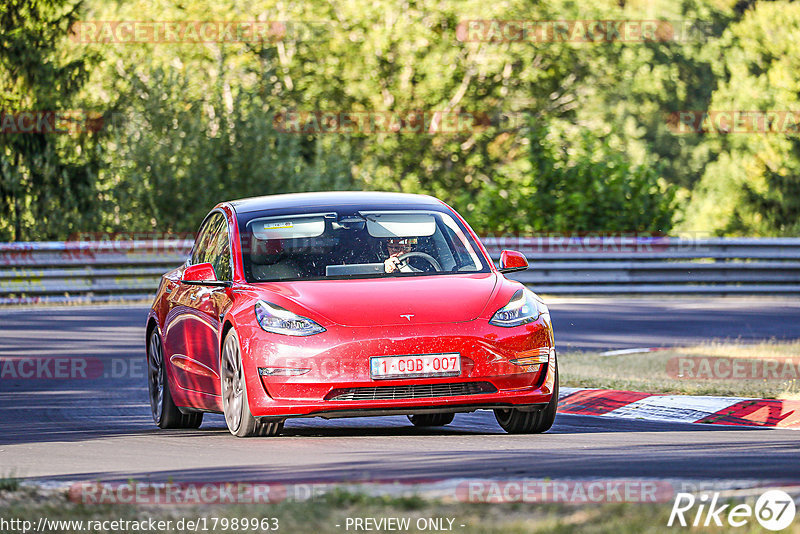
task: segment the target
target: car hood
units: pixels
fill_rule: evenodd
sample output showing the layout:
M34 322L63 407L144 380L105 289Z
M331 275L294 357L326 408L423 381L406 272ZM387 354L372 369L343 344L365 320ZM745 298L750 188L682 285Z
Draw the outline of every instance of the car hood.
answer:
M261 299L270 300L270 294L277 294L296 303L291 309L302 314L306 309L332 322L347 326L366 326L408 324L423 324L470 321L480 316L493 294L499 280L495 273L468 274L370 279L305 281L253 284L259 287Z

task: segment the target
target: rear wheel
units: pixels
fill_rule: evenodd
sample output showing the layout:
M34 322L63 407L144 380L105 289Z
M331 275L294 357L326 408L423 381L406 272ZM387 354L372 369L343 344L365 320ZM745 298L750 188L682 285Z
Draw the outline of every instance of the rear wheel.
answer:
M557 363L555 363L555 378L552 398L544 409L540 410L525 412L515 409L498 409L494 410L497 421L506 432L518 434L541 433L545 432L551 428L554 422L557 410L559 386L559 379L557 367Z
M255 418L250 412L238 338L232 329L226 337L223 347L221 366L221 388L223 403L223 410L227 426L230 432L237 437L266 436L277 436L283 428L283 421L266 421Z
M173 428L197 428L202 424L203 413L192 413L184 414L180 412L172 399L167 376L163 348L157 329L154 329L150 336L147 353L148 367L148 387L152 416L157 426L162 429Z
M445 426L453 421L455 413L437 413L435 414L425 414L409 415L408 418L414 426L423 427Z

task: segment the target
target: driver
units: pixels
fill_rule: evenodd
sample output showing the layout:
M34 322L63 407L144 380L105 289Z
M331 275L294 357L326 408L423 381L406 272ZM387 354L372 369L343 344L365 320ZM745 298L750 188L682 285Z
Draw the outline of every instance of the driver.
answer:
M413 251L414 245L418 244L416 238L390 238L386 240L386 248L389 257L384 262L385 273L402 272L417 272L418 270L413 268L406 262L402 262L398 257L402 255Z

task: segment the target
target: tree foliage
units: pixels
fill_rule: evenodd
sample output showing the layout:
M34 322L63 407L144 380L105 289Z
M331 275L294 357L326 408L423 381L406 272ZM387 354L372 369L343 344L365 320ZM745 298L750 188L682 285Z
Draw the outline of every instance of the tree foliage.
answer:
M788 1L736 3L732 0L621 2L606 0L586 6L563 0L546 3L430 0L294 2L259 0L245 4L229 0L181 3L171 0L116 2L57 0L9 0L0 7L0 106L3 110L98 109L105 113L102 132L76 135L0 134L0 239L61 239L76 231L192 231L209 208L220 200L284 192L338 189L373 189L431 193L457 208L481 233L584 232L669 232L675 228L726 234L796 234L800 207L797 136L675 134L665 117L681 110L726 109L797 109L799 55L793 39L800 29L800 8ZM677 40L592 42L475 42L458 38L459 23L484 20L684 20L690 33ZM82 43L66 39L70 24L76 21L289 21L285 36L256 42L150 43ZM432 132L293 133L276 130L276 116L294 111L467 114L487 118L464 130Z
M0 133L0 240L51 239L60 238L96 222L96 179L100 162L97 141L83 131L70 139L44 133ZM69 0L9 0L0 5L0 110L13 116L20 112L66 112L88 78L92 55L70 58L63 53L62 46L71 25L78 17L80 4ZM72 125L71 129L84 130L84 125Z
M787 132L777 121L771 127L780 131L747 134L707 135L695 149L698 154L710 154L709 163L704 167L688 208L689 224L723 235L798 235L800 227L800 130ZM800 50L795 43L800 27L800 5L790 2L757 2L744 13L742 19L730 26L715 45L715 72L718 84L710 105L710 109L787 113L800 111L800 81L796 75L800 66Z

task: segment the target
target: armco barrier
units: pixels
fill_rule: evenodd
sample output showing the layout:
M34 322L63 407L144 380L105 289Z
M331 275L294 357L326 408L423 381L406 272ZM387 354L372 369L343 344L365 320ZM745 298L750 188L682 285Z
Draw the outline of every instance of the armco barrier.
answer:
M187 258L193 243L189 240L171 241L159 240L143 241L79 241L57 242L0 243L0 304L121 300L137 300L151 298L158 285L161 274L183 263Z
M800 293L800 238L722 238L682 239L671 237L544 237L527 238L484 238L483 242L492 257L497 259L502 249L520 250L529 258L530 269L509 276L544 294L698 294L785 294Z
M800 294L800 238L740 238L682 239L667 237L534 237L530 238L484 238L482 242L496 262L502 249L520 250L531 261L529 270L509 275L543 294L696 294ZM186 260L192 245L191 240L171 241L154 240L150 241L124 241L0 243L0 304L29 303L46 301L61 302L146 299L152 297L162 273L181 264Z

